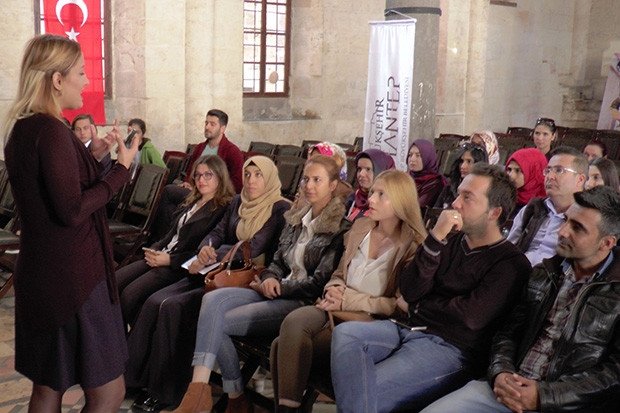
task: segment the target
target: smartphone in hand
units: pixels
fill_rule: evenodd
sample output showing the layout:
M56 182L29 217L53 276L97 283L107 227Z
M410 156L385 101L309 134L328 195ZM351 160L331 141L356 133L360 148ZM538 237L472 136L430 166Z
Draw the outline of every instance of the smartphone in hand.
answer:
M136 131L137 130L133 129L132 130L129 134L125 140L125 146L130 149L132 141L136 133Z

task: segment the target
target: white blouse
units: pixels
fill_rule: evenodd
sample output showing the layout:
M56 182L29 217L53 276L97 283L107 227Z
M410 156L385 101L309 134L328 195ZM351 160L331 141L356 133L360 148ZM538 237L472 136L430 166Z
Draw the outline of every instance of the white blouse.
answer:
M390 274L389 264L396 248L391 248L383 253L375 259L369 258L370 232L368 232L360 244L358 249L348 266L346 283L347 287L355 289L357 291L376 297L382 296L389 282Z
M312 220L312 211L311 208L305 216L301 219L302 229L300 235L286 258L287 263L291 269L291 273L284 279L299 280L306 279L308 276L304 264L305 249L309 241L313 238L315 233L314 228L316 224L316 218Z

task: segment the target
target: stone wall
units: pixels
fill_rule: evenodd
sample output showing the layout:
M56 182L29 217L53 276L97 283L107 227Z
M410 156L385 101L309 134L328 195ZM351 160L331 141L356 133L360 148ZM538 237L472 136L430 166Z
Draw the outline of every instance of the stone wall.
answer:
M122 123L133 117L144 118L149 128L148 135L159 149L183 150L187 144L202 141L204 114L211 107L223 109L231 116L227 134L245 150L252 140L265 140L280 143L299 143L304 139L323 139L338 142L352 142L354 137L362 135L366 84L369 20L383 20L385 2L376 0L293 0L291 49L292 57L290 98L244 100L242 93L242 0L138 0L130 2L111 0L112 15L112 99L106 102L107 122L111 123L117 117ZM502 132L508 126L532 126L538 116L549 116L566 126L595 127L609 62L613 52L620 52L620 13L614 0L515 0L516 7L492 5L489 0L441 0L439 54L427 57L438 61L437 80L436 135L443 132L470 133L483 127ZM34 1L4 0L0 24L0 115L3 119L16 91L19 66L24 44L35 32Z

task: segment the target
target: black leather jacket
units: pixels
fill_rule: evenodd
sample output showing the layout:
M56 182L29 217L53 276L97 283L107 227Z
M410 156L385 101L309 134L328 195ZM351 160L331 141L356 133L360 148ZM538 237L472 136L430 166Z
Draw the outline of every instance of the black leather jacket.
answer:
M613 252L615 258L605 272L582 288L574 305L561 337L556 344L546 379L538 383L540 412L620 412L620 248L616 247ZM494 340L488 378L492 387L495 377L502 372L516 372L527 351L533 346L552 306L559 288L558 283L563 258L556 255L535 266L531 275L525 299L516 307L505 327L498 332Z
M343 238L344 233L350 229L351 223L345 217L345 208L342 198L338 197L332 199L317 218L314 236L306 245L304 256L304 264L308 277L301 280L285 280L291 271L286 260L287 256L298 239L302 229L301 220L309 210L308 206L295 210L290 210L284 215L287 223L281 234L279 246L270 265L261 274L261 279L276 278L281 283L281 297L299 299L309 304L322 294L324 287L337 267L344 249Z

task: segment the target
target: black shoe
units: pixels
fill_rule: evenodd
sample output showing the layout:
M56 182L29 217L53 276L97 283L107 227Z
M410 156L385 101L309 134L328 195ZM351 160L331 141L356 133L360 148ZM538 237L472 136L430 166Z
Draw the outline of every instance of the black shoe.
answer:
M145 412L157 412L161 410L161 409L166 406L154 397L150 396L146 391L144 394L140 395L134 402L131 407L132 410L137 410Z

